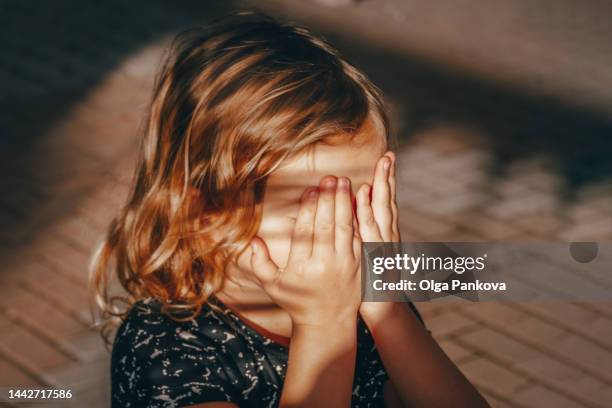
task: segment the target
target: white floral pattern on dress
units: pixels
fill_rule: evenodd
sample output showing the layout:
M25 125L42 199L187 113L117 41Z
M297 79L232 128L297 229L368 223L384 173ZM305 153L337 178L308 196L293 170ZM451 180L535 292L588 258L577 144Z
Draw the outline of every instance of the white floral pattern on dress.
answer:
M196 318L188 321L177 321L159 312L158 303L151 299L145 299L136 303L117 332L112 351L112 408L151 407L178 407L213 401L228 401L243 407L274 407L278 405L287 368L288 349L266 337L244 323L238 316L213 297L203 310ZM382 389L388 378L371 336L364 323L359 319L357 358L352 397L352 407L374 407L383 406Z

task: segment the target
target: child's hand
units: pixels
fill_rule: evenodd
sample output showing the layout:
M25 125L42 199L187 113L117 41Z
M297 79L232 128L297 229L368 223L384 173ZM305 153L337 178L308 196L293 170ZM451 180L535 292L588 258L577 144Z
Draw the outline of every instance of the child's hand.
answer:
M395 155L391 152L387 152L379 160L376 166L372 188L367 184L362 185L356 193L356 211L360 235L363 242L400 242L400 235L398 225L398 211L396 201ZM384 318L391 313L396 305L390 302L363 302L360 307L360 314L369 326Z
M294 325L323 326L340 323L355 323L360 303L360 277L359 268L361 244L358 236L354 231L349 179L328 176L322 179L319 188L307 189L303 194L293 233L288 263L284 270L279 269L270 258L265 243L259 238L254 238L252 242L253 253L251 259L252 270L269 296L291 316Z
M391 152L387 152L377 162L372 186L364 183L358 190L356 196L356 212L359 225L359 231L362 241L367 242L400 242L398 223L398 214L396 198L395 155Z

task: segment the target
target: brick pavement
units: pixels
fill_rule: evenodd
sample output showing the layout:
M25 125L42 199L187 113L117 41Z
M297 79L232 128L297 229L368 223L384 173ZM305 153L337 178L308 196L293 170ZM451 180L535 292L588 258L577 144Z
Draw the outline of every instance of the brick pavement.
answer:
M91 249L126 194L135 150L135 134L162 45L159 41L128 58L77 102L61 119L44 130L44 135L28 154L41 159L37 166L27 167L22 164L23 151L20 146L2 150L1 170L16 170L20 177L2 181L5 193L0 199L0 220L11 228L1 228L0 245L3 262L0 278L0 385L52 385L72 387L79 400L74 405L106 406L108 395L108 355L95 331L91 329L86 297L87 263ZM569 182L546 152L513 160L500 174L490 168L498 158L486 139L493 136L486 130L451 122L418 128L410 139L403 139L398 152L402 235L405 240L489 241L536 240L612 240L612 193L610 173L575 186ZM435 338L495 407L603 407L612 405L612 303L554 303L542 304L500 303L456 304L432 303L419 306ZM394 113L402 116L404 100L395 97ZM35 211L24 212L35 203Z

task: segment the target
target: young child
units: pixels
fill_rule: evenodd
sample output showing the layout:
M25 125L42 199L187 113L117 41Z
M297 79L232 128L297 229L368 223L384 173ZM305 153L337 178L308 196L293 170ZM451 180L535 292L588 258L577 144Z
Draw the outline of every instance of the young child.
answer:
M360 254L362 241L400 241L395 200L395 156L388 149L388 123L378 90L326 42L304 29L278 23L257 15L237 15L205 28L190 30L177 37L157 80L142 143L142 153L133 190L127 204L114 221L94 260L93 281L97 301L108 317L122 318L112 348L112 407L361 406L487 406L485 401L441 351L411 308L403 304L360 303ZM116 277L127 293L125 300L107 295L110 278ZM118 309L117 301L128 302L129 308Z

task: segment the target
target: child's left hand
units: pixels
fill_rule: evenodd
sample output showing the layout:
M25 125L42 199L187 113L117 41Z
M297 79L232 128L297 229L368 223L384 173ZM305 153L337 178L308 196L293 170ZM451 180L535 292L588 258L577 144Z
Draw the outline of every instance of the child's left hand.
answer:
M356 194L356 213L362 242L401 242L398 224L398 210L396 200L396 181L395 164L396 158L393 152L388 151L377 162L372 186L365 184L361 185ZM366 321L380 318L392 309L394 304L390 302L361 302L360 313Z

